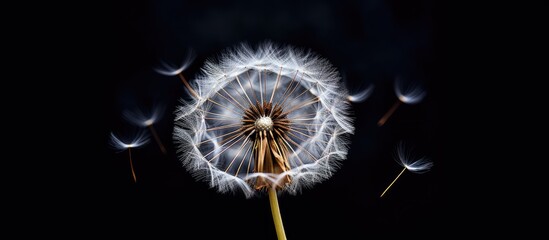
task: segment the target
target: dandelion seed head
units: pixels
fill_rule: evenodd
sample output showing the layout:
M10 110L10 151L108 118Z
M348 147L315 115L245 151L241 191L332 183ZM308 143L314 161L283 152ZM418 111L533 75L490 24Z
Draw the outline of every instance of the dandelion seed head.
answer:
M395 82L394 89L398 99L404 103L411 104L415 104L421 102L424 97L425 97L426 93L418 84L405 84L401 81L397 79Z
M221 54L218 58L207 61L202 68L202 73L189 83L198 94L193 100L184 102L176 111L176 124L174 135L180 160L187 169L198 179L204 180L221 192L241 191L248 197L253 196L257 191L272 188L292 193L296 193L328 178L338 169L340 162L346 158L349 144L348 135L354 133L347 90L342 86L338 72L327 60L321 58L309 51L304 51L291 47L281 47L267 43L254 48L244 45L231 49Z
M418 158L413 156L412 152L406 148L403 142L400 142L397 146L395 160L403 167L412 172L421 174L427 172L432 168L433 164L428 158L422 157Z
M272 130L273 124L273 122L271 118L269 117L260 117L260 118L256 120L255 125L256 130L259 131L263 131L268 130L266 131Z

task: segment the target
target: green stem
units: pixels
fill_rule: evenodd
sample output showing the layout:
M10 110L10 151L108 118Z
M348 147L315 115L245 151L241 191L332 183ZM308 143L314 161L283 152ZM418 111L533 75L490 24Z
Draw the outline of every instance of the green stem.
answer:
M268 189L269 194L269 198L272 214L275 227L278 238L278 240L286 240L286 237L280 212L277 196L276 190L273 188Z

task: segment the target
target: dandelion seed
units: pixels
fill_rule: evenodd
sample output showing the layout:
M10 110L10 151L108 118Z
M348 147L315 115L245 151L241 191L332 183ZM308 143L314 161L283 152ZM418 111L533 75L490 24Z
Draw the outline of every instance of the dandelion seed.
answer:
M142 110L138 109L131 111L124 111L123 114L124 118L135 125L148 128L160 149L163 154L167 154L167 151L165 147L162 143L156 130L153 125L155 123L161 118L165 109L163 105L157 105L153 107L152 111L144 113Z
M194 60L195 59L195 55L193 51L189 49L189 52L185 55L186 57L180 66L175 66L171 64L162 61L161 63L161 67L155 68L155 71L159 73L160 74L168 76L174 76L180 74L189 67Z
M396 110L402 103L410 104L414 104L418 103L425 97L426 93L419 85L415 84L408 85L407 87L404 87L402 82L397 79L395 83L394 89L398 99L388 111L378 122L378 126L384 125L389 118Z
M193 61L195 57L194 52L193 54L192 49L186 56L186 58L181 65L182 66L177 67L172 65L165 62L161 62L162 67L156 68L155 67L155 71L160 74L168 76L178 76L184 84L187 89L188 90L189 90L194 97L198 97L197 93L193 90L193 88L188 82L182 73L185 70L190 66Z
M149 140L145 133L144 132L140 132L137 134L135 136L132 140L127 143L119 138L113 133L111 132L110 142L113 147L118 150L122 151L127 149L129 154L129 162L133 180L136 182L136 175L134 169L131 152L131 149L140 147L147 143Z
M358 103L364 101L370 96L374 89L374 85L370 85L369 87L363 90L347 96L347 98L349 101Z
M294 194L300 191L330 177L347 155L348 143L348 135L353 133L354 129L349 113L348 93L340 82L339 74L329 62L310 52L305 52L289 47L278 47L271 44L264 44L255 49L243 45L225 53L219 59L206 62L202 74L193 81L194 87L189 89L194 99L180 107L177 113L174 137L178 145L178 152L185 167L199 179L205 180L222 192L239 190L249 197L260 191L268 190L277 233L280 239L285 239L276 196L278 191L285 191Z
M404 144L401 141L397 146L396 155L395 159L399 165L400 165L404 168L393 181L389 185L383 192L379 197L383 197L384 195L405 171L405 170L409 170L411 172L417 173L419 174L424 173L430 170L433 165L433 163L424 157L414 160L413 156L412 156L410 151L406 151Z

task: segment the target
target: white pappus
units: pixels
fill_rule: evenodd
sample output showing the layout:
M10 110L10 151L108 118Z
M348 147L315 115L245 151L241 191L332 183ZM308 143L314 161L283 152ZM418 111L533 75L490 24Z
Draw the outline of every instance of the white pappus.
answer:
M304 51L291 47L280 47L266 42L255 49L243 44L221 54L219 58L208 60L203 67L201 74L187 84L194 100L183 102L176 112L174 136L179 157L185 167L197 178L207 181L221 192L241 190L248 198L259 190L271 188L295 194L305 187L309 187L330 177L346 157L349 143L348 136L354 132L350 111L349 94L341 82L339 74L328 61L309 51Z

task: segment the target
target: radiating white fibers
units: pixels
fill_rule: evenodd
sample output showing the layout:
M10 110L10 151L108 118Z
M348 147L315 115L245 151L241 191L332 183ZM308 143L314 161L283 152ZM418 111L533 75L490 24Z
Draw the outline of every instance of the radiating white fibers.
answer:
M243 45L226 51L217 58L206 62L200 75L190 82L191 87L199 94L191 101L183 102L176 112L174 136L179 157L183 164L196 178L208 181L212 187L216 187L221 192L240 190L248 197L253 196L256 191L253 184L260 178L290 193L294 193L330 177L346 157L348 149L348 136L355 131L349 112L348 92L341 83L338 72L328 61L309 51L303 51L290 47L280 47L267 43L260 46L256 49ZM254 172L254 144L253 137L260 129L243 130L246 112L255 106L262 106L267 103L281 107L281 111L288 124L284 136L280 142L288 152L289 169L279 174L260 172ZM273 123L264 118L259 126L269 128ZM289 176L292 181L283 183L282 179ZM271 117L266 113L264 117Z

